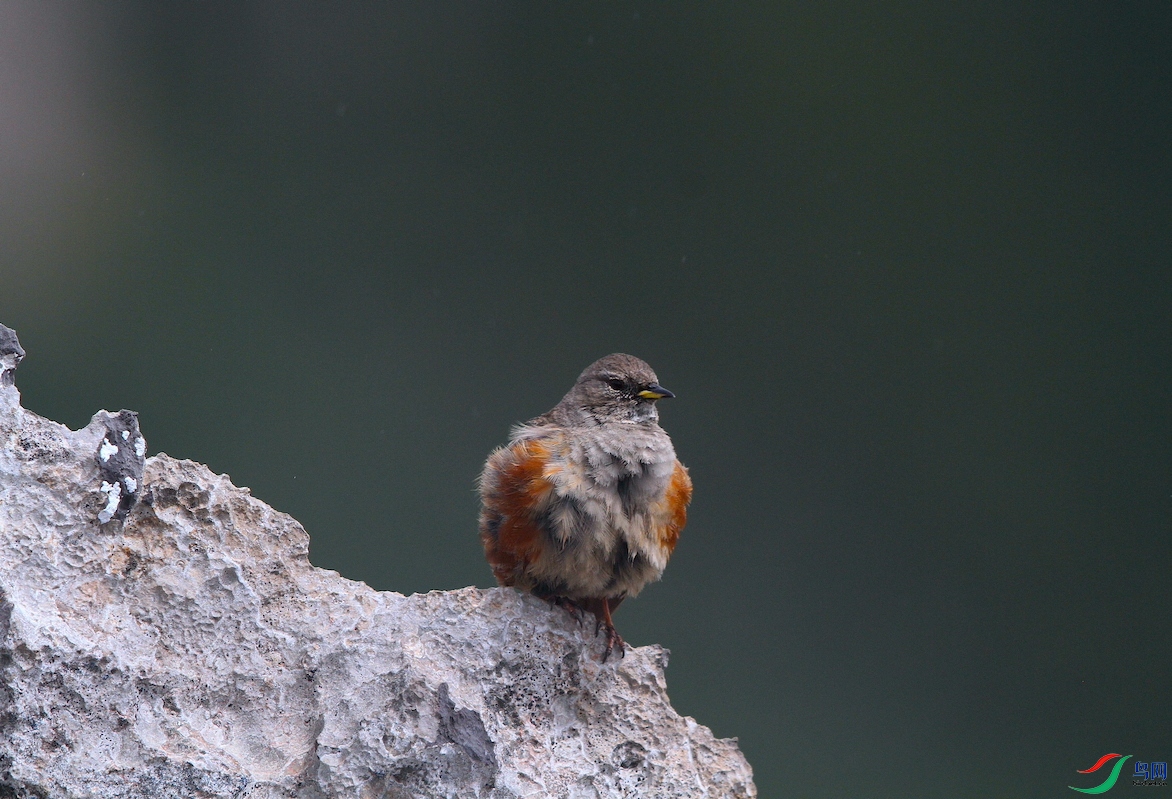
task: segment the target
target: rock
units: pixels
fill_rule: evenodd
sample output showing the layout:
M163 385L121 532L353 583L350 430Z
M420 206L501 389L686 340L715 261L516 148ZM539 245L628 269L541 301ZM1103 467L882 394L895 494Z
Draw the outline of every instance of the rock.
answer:
M11 331L0 326L0 797L303 797L755 797L750 767L733 741L716 739L708 729L672 711L664 682L667 651L654 646L628 650L626 657L601 663L602 640L585 635L564 611L509 589L466 589L409 596L379 591L309 564L307 534L299 524L200 464L159 454L146 460L135 414L100 412L77 433L21 408L12 375L23 353Z

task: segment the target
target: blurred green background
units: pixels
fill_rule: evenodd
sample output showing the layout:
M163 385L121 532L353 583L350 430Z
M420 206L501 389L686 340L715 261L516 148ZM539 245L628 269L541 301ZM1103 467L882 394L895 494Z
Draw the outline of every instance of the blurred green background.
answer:
M617 625L630 642L670 647L669 689L676 708L742 743L765 797L1062 797L1103 752L1171 760L1172 284L1172 7L1166 3L658 2L457 3L5 3L0 6L0 321L16 329L29 354L17 377L26 407L78 428L98 409L137 409L151 451L203 461L307 526L315 563L382 589L410 592L493 584L475 533L475 475L512 424L549 409L589 361L614 350L643 356L677 395L661 415L697 485L690 522L664 580L621 609Z

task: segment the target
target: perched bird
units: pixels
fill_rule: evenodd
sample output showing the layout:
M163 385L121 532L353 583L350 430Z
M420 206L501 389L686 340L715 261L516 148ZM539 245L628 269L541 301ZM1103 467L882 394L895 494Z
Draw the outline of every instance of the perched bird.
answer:
M604 662L616 647L622 655L624 644L616 630L611 615L621 602L661 576L684 525L693 487L686 468L678 460L668 435L658 424L657 400L675 396L660 385L649 364L628 354L611 354L586 367L565 397L550 411L512 429L510 443L490 453L478 483L482 504L478 527L488 561L499 583L526 591L566 608L580 622L583 610L592 613L607 635Z

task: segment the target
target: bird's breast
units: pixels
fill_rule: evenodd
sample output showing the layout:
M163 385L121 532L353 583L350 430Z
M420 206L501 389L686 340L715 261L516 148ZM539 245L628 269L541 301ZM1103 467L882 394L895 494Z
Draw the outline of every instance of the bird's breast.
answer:
M559 455L551 459L547 475L554 488L551 506L551 527L557 537L570 546L596 552L608 558L616 551L626 552L628 557L648 559L661 571L669 553L662 551L657 510L662 505L672 479L676 458L669 439L661 430L659 435L625 436L621 442L609 441L606 436L584 436L566 441Z
M678 464L670 440L661 429L633 430L626 428L616 440L603 430L577 436L560 430L537 438L524 431L508 448L536 471L506 482L521 482L530 489L508 493L528 508L525 514L540 532L526 558L523 579L553 594L575 598L633 596L647 583L660 577L678 537L691 488L685 469ZM516 515L507 509L503 515Z

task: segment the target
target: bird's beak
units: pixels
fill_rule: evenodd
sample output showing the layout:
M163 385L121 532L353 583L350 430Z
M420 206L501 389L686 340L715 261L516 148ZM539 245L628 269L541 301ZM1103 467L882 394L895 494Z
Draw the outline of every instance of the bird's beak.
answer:
M677 395L657 384L652 384L642 391L638 392L637 397L648 400L657 400L665 398L673 398Z

